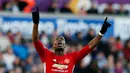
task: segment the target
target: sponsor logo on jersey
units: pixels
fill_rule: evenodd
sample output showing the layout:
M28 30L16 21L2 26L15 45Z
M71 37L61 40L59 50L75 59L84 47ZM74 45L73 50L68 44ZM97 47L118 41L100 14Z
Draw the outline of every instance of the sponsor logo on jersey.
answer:
M54 64L51 66L59 69L67 69L68 67L68 65L64 65L58 64Z

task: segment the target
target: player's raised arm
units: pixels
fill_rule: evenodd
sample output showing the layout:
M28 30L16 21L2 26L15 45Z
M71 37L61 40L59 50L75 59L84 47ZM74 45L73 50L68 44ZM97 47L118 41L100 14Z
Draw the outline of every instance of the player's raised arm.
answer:
M48 52L47 48L46 50L44 46L38 38L39 37L38 34L38 27L40 16L39 15L39 11L38 7L35 7L35 9L32 13L32 19L34 24L33 25L32 36L32 40L35 47L42 61L43 62L44 62L46 57L46 53Z
M37 6L36 8L32 13L32 18L34 25L33 26L32 37L32 41L35 42L38 40L38 30L39 18L40 18L39 15L39 10Z
M83 58L89 53L93 50L93 49L98 43L101 39L104 34L105 34L107 30L111 25L111 24L107 22L107 16L104 22L100 31L97 36L88 43L88 45L87 45L83 48L77 53L77 60L81 60Z
M88 43L89 48L92 49L96 46L102 37L106 32L109 26L110 28L111 24L107 22L107 16L104 22L100 31L97 36Z

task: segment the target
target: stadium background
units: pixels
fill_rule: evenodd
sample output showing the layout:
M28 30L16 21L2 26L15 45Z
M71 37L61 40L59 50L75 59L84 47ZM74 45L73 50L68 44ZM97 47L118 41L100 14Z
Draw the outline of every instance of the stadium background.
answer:
M108 20L112 25L112 26L104 36L99 45L95 48L93 52L86 56L83 60L78 63L75 67L74 73L130 73L130 20L130 16L129 18L130 12L130 0L75 0L23 0L0 0L0 73L44 73L43 70L43 66L35 49L32 43L31 36L33 22L32 24L31 12L36 4L39 6L41 19L40 20L39 28L40 34L39 32L39 37L43 44L44 44L51 50L53 38L54 37L58 35L62 35L66 38L67 47L65 51L66 53L80 50L83 46L89 42L100 30L100 29L105 17L108 16Z

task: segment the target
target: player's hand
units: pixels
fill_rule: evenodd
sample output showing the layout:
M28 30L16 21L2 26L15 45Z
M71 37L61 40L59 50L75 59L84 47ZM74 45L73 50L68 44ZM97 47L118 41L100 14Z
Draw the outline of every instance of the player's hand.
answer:
M39 24L39 18L40 20L39 14L39 10L37 5L32 12L32 17L34 25L35 24Z
M105 34L108 28L109 26L110 28L111 24L107 22L107 17L106 17L103 24L101 29L100 32L101 34Z

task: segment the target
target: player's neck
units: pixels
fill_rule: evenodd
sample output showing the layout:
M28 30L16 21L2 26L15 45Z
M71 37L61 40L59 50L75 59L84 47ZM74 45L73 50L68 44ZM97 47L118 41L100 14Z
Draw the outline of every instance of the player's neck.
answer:
M63 55L64 55L64 51L55 51L55 54L60 56Z

